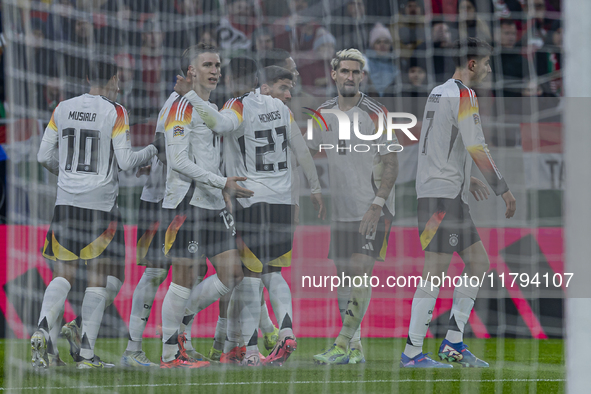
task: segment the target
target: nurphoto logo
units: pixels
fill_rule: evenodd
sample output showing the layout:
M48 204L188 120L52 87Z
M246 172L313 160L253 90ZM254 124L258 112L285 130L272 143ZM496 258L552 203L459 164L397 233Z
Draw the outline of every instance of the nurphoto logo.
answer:
M388 112L386 115L386 122L384 122L384 112L378 112L378 128L374 134L364 134L360 132L358 111L354 113L352 123L347 114L337 109L323 109L317 111L307 107L303 108L311 112L303 112L311 117L307 122L307 136L308 140L313 140L313 126L315 121L319 127L327 132L331 131L324 116L329 115L337 116L338 124L338 141L351 141L351 124L353 127L353 131L356 137L363 141L374 141L381 137L384 132L384 124L386 124L387 141L391 141L396 138L392 131L397 129L401 130L410 140L417 141L418 139L408 130L417 125L417 120L416 116L410 113L396 112ZM380 151L381 148L386 149L390 152L402 152L403 146L397 143L391 144L359 144L343 146L339 143L338 147L332 144L320 144L320 151L336 149L336 151L343 150L359 152L368 152L373 145ZM406 119L411 121L408 123L394 123L394 119Z

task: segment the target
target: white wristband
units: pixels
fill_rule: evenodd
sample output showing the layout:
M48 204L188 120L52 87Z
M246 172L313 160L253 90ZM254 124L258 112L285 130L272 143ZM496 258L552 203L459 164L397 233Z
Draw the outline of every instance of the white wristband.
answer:
M376 196L373 202L373 204L378 205L381 207L383 207L385 203L386 200L383 198Z

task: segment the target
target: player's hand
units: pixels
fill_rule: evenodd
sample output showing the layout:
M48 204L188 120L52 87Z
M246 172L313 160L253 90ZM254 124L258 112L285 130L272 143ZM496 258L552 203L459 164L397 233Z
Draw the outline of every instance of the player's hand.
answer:
M177 81L174 87L175 93L176 91L179 95L183 96L190 91L193 90L193 86L192 77L190 73L189 74L188 72L186 77L180 76L182 75L177 75Z
M470 180L470 186L469 190L477 201L481 201L488 198L490 194L489 190L484 182L477 178L472 176Z
M151 171L151 165L148 165L144 167L140 167L136 173L136 177L138 178L143 175L149 175Z
M512 191L508 191L501 195L506 204L506 212L505 214L506 218L510 218L514 216L516 209L516 201L514 197L511 192Z
M227 211L231 213L232 215L233 211L233 208L232 199L229 193L224 190L226 189L223 189L222 192L223 197L225 202Z
M244 177L228 177L226 184L223 190L231 196L234 196L238 198L249 198L253 196L254 192L250 190L244 188L237 184L238 181L244 181L248 178Z
M373 203L365 214L360 224L359 233L366 236L370 236L374 234L377 230L377 226L381 215L382 207Z
M311 200L313 204L316 211L318 211L318 216L321 220L325 220L326 218L326 208L323 201L321 193L317 193L315 194L311 194Z

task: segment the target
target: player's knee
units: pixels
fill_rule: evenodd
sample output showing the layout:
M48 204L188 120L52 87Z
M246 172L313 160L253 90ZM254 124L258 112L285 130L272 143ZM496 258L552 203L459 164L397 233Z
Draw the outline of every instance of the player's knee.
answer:
M155 285L160 285L166 278L168 274L168 270L160 268L146 268L144 275L145 276Z
M244 276L243 271L239 269L237 270L230 270L223 274L221 273L218 274L218 277L223 284L230 289L232 289L242 282Z

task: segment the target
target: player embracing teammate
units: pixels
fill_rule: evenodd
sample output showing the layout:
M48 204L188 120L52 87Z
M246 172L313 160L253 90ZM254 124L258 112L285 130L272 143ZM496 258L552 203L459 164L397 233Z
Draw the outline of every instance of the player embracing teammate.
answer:
M230 63L232 84L243 87L243 95L229 100L220 113L208 106L193 92L188 90L186 80L179 77L176 89L194 106L208 125L216 132L224 135L224 152L226 172L242 178L241 184L255 193L248 199L238 196L234 209L237 229L240 235L239 247L245 275L243 282L234 290L228 306L226 353L240 354L240 341L245 344L245 354L240 364L247 366L257 366L263 363L281 365L297 347L292 328L292 310L290 289L280 273L281 269L290 265L293 232L292 225L292 204L291 155L293 151L313 189L312 199L322 211L323 206L316 171L311 156L289 109L282 101L255 90L257 81L257 66L255 60L248 58L233 58ZM279 325L279 339L266 360L261 360L257 346L258 328L260 319L262 286L261 275L265 276L265 284L270 292Z
M47 169L58 176L58 194L53 218L43 250L44 256L56 261L53 279L45 293L37 330L31 338L33 366L42 368L63 364L55 345L64 305L81 259L87 261L88 283L82 307L81 320L72 325L79 337L72 353L79 369L112 367L93 353L104 309L113 301L122 284L124 259L122 222L115 203L118 191L117 170L143 166L152 159L153 181L166 170L166 189L145 197L154 214L138 236L138 256L149 264L135 294L129 345L122 359L123 366L154 366L141 350L141 338L156 291L172 265L172 280L162 307L162 368L197 368L209 365L197 352L186 354L184 331L197 313L219 299L223 300L225 359L246 366L284 363L297 346L292 327L291 291L281 275L281 268L290 266L293 237L293 162L301 165L312 189L312 199L323 213L319 183L312 157L322 145L336 147L327 151L332 207L330 257L334 260L339 277L371 275L375 260L384 257L394 212L394 185L398 172L397 153L387 148L399 142L380 133L369 152L358 152L350 147L385 129L386 108L359 91L365 60L357 49L340 50L330 64L339 95L325 102L318 110L334 110L323 115L329 127L311 132L304 140L285 102L292 84L291 72L279 67L265 68L262 89L256 89L258 66L251 58L231 59L232 81L241 88L240 95L228 100L220 112L207 100L219 82L221 61L215 48L201 44L186 50L181 59L183 75L160 113L154 144L138 152L131 151L127 111L114 101L118 90L117 68L110 60L94 60L90 69L91 93L62 102L56 109L44 135L38 158ZM494 192L505 200L507 219L515 214L515 199L489 154L482 130L477 97L472 89L489 74L490 46L476 38L456 43L456 71L451 79L431 91L424 113L419 149L417 183L419 237L425 254L424 277L413 299L407 344L399 362L401 367L448 368L452 365L434 361L421 351L439 289L428 281L427 273L445 272L455 251L462 257L467 275L482 277L490 263L467 206L468 191L478 200L489 197L488 187L470 174L472 158ZM333 346L313 358L319 364L365 363L360 334L360 326L371 299L371 286L350 287L343 283L338 289L338 303L343 325ZM455 288L448 332L439 349L439 358L471 367L488 367L487 363L475 357L463 342L463 332L479 290L467 283ZM260 357L257 342L263 284L268 288L279 327L278 341L266 359ZM340 121L333 111L338 110L360 123L349 140L340 140ZM193 276L193 267L204 262L208 257L218 272L203 281ZM221 170L221 135L224 139L224 175Z
M66 299L80 267L86 270L88 283L82 305L79 345L72 354L79 369L109 368L115 365L103 361L93 352L105 308L112 303L121 287L124 275L125 247L122 221L117 206L119 168L126 170L145 164L163 148L162 139L136 153L131 150L128 114L124 107L114 101L118 92L118 69L113 59L100 57L90 63L89 81L91 86L89 93L61 102L56 108L45 131L38 155L39 162L58 177L57 197L52 222L48 231L43 251L44 257L55 261L53 279L45 291L37 331L31 336L32 364L37 368L66 365L57 354L57 341Z

